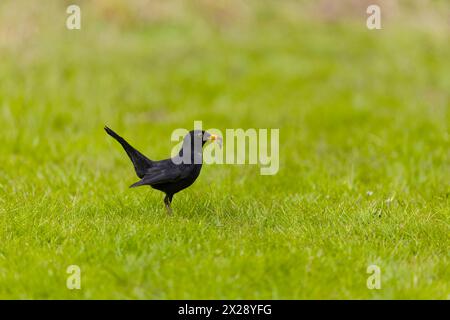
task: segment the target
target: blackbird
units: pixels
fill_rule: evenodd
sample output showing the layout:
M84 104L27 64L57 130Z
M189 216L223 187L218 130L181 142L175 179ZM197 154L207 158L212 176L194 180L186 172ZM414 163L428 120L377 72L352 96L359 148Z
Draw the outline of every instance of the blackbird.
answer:
M217 140L221 147L221 138L215 135L202 130L192 130L184 137L182 147L178 154L175 157L158 161L151 160L134 148L124 139L105 125L105 131L122 145L128 156L132 162L137 175L141 180L131 185L130 188L146 185L150 186L165 193L164 201L168 214L172 214L171 204L174 194L188 187L194 183L200 173L202 165L202 148L207 141L213 141Z

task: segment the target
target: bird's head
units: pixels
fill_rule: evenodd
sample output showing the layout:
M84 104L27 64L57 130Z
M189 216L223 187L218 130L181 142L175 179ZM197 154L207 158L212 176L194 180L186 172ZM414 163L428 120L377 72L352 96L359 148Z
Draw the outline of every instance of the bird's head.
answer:
M216 135L207 132L203 130L192 130L185 136L183 142L182 147L177 157L183 157L185 163L193 163L198 164L202 163L203 154L202 149L205 144L209 141L216 141L222 148L222 138Z
M215 142L219 144L220 147L222 147L222 138L219 136L214 134L210 134L209 132L202 130L192 130L184 137L184 142L189 143L194 146L198 145L203 147L206 142L210 141Z

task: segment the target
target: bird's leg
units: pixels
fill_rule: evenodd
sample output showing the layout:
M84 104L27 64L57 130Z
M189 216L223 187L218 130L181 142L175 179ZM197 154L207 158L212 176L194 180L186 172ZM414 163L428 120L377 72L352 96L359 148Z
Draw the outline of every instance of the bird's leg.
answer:
M166 195L164 199L164 201L167 211L167 212L170 216L172 214L172 210L170 204L171 204L172 196Z

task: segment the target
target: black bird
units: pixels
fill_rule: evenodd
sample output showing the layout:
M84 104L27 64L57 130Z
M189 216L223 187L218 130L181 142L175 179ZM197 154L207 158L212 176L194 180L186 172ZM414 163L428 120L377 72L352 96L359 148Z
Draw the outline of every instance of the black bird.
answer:
M122 145L133 164L137 175L141 179L129 187L136 187L144 185L148 185L165 193L164 203L169 214L173 211L170 206L174 194L192 185L199 175L202 167L202 149L204 144L208 141L216 141L221 142L221 138L205 131L195 130L190 131L184 138L182 147L179 153L175 157L158 161L154 161L149 159L133 147L124 139L105 125L105 131Z

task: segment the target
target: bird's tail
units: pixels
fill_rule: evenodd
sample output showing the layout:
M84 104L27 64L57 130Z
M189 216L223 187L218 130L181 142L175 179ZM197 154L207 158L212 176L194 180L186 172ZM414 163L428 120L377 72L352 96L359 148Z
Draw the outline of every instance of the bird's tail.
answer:
M137 150L131 146L128 142L116 133L111 129L105 126L105 131L112 137L120 143L126 152L133 164L137 175L140 178L142 178L149 167L150 168L152 165L152 161L146 157Z

